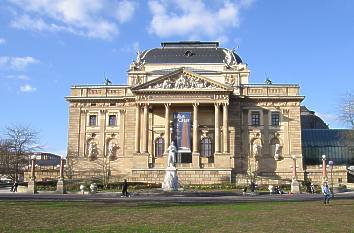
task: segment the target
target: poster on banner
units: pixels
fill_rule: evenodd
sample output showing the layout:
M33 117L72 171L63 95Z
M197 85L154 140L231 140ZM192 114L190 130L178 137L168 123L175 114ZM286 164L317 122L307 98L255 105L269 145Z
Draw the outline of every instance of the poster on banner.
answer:
M191 152L191 113L189 112L175 112L174 114L173 112L173 117L174 125L173 123L174 129L174 141L175 141L178 152Z

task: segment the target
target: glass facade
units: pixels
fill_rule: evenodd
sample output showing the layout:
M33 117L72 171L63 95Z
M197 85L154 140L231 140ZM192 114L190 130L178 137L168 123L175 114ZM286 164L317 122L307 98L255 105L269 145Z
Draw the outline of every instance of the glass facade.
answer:
M333 161L335 165L354 165L354 130L320 129L307 129L302 131L302 146L303 160L304 164L311 165L318 165L322 164L322 155L326 155L328 161Z

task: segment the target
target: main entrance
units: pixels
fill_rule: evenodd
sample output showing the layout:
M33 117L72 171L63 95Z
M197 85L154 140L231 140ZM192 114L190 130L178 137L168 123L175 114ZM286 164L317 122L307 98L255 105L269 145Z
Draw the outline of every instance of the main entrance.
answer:
M173 141L174 141L177 148L177 163L192 163L191 138L191 112L174 112L173 115L173 131L172 133L173 137Z

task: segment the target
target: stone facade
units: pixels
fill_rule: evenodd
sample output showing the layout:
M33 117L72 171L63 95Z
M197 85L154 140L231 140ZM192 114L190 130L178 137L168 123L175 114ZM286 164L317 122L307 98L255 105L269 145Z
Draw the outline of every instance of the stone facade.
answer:
M69 104L68 163L71 174L76 177L90 177L105 173L112 177L134 181L161 183L167 163L167 149L173 139L173 112L190 112L192 116L190 161L177 163L178 174L181 183L200 184L235 182L237 176L278 180L291 180L294 171L288 166L293 165L293 155L297 158L297 179L303 180L300 113L300 103L305 98L299 94L299 85L287 84L249 84L250 70L233 51L219 48L217 43L176 43L170 47L165 43L163 48L139 52L136 60L132 63L128 72L128 85L72 85L70 96L65 97ZM163 61L164 56L153 56L156 51L160 53L178 53L184 50L182 62ZM194 53L197 58L199 52L208 53L213 60L201 64L197 59L185 62L189 57L193 58ZM211 141L212 155L201 154L201 142ZM157 140L163 141L163 153L158 154ZM220 54L224 56L219 60Z

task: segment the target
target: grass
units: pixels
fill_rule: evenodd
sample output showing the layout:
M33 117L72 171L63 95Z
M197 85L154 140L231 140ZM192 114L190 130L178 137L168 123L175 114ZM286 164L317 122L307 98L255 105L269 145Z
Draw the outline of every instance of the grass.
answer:
M142 204L116 203L84 202L28 202L0 201L0 232L128 232L250 232L354 232L354 200L334 200L329 206L325 206L320 202L270 202L223 204Z

